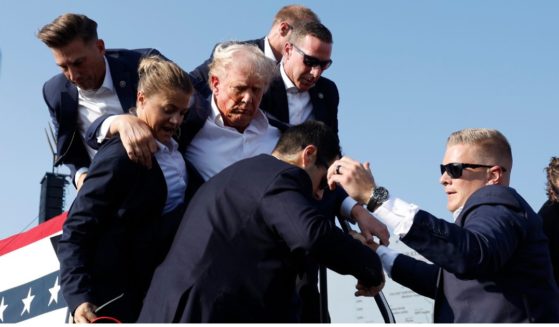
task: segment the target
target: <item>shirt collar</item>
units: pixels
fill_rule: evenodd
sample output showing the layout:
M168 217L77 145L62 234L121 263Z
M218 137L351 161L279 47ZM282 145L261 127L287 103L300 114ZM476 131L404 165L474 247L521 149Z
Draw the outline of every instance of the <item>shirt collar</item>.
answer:
M178 145L177 141L172 138L171 137L171 142L170 146L168 146L164 144L157 140L156 141L158 147L158 151L165 152L173 152L178 150Z
M258 109L254 116L249 125L245 130L245 132L251 130L255 130L260 132L267 130L268 126L269 126L269 122L265 114L260 110L262 109ZM222 115L217 106L214 95L212 93L211 98L211 109L212 109L208 118L212 120L216 125L222 128L230 128L234 129L233 127L225 126Z
M453 218L455 222L461 213L464 207L463 206L457 209L451 214L453 214Z
M268 37L266 36L264 39L264 53L267 58L272 59L277 65L277 61L274 54L270 44L269 41Z
M295 85L287 75L284 68L283 61L280 65L280 73L285 86L286 92L291 93L298 93L299 91L297 87Z

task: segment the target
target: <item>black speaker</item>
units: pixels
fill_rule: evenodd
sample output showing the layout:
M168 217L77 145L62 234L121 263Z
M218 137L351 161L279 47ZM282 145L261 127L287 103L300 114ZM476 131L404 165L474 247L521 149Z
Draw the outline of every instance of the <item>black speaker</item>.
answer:
M65 187L68 183L67 179L67 175L52 173L46 173L40 183L41 185L40 204L38 221L39 219L39 224L49 219L58 215L63 212L65 196Z

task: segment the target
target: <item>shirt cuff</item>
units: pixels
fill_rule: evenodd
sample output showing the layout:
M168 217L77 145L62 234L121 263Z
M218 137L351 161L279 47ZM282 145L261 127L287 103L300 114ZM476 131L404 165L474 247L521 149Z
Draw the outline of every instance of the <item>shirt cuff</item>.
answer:
M391 272L394 262L396 258L400 253L394 250L382 245L381 245L377 248L376 252L378 256L379 256L386 274L391 278Z
M343 201L341 205L340 211L341 217L353 223L355 222L351 216L351 212L353 208L357 203L354 199L348 196Z
M74 179L74 184L77 188L78 182L79 178L80 180L81 175L88 172L88 168L87 167L83 167L79 169L78 169L75 174Z
M420 210L418 206L414 204L408 203L398 198L391 197L375 210L373 214L386 225L396 235L400 237L405 236L412 226L414 218L418 211Z
M117 116L118 115L112 115L105 119L98 130L96 135L98 144L102 144L107 138L107 135L109 131L111 125L114 120Z

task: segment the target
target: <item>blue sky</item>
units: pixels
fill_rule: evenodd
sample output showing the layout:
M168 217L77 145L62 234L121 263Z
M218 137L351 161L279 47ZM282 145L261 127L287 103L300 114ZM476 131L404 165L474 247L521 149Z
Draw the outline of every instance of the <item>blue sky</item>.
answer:
M559 155L557 144L559 105L559 1L495 1L482 0L460 1L387 1L348 1L299 1L315 11L334 35L333 66L323 75L337 82L341 99L339 108L340 136L344 152L361 161L370 161L377 183L385 186L394 194L414 203L440 217L448 219L450 215L446 210L446 198L438 181L446 137L453 131L468 127L496 128L503 132L512 145L514 160L511 185L537 210L545 200L545 176L543 170L552 155ZM40 91L44 82L59 71L50 52L35 36L38 29L64 12L83 13L97 21L100 35L108 48L131 48L154 47L189 71L208 57L215 43L224 40L242 40L258 38L267 33L275 13L287 1L141 1L75 1L3 0L0 4L0 104L3 121L0 130L0 239L20 231L38 215L40 182L45 172L51 170L51 156L44 130L50 119ZM68 206L76 193L71 190L66 194Z

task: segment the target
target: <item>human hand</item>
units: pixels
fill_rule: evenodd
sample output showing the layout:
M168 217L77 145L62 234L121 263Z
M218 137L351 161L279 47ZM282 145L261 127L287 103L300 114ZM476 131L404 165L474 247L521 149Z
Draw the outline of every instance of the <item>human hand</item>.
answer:
M83 302L85 303L80 304L76 309L73 316L74 323L90 323L95 319L97 318L97 314L96 316L95 311L97 308L97 306L93 304L88 302Z
M381 292L385 284L384 273L383 276L383 280L381 284L377 286L373 286L367 287L360 281L357 282L356 287L357 291L355 292L355 296L362 296L371 297L375 296L380 292Z
M109 131L110 135L119 134L125 149L130 159L135 162L142 164L148 168L152 168L152 154L156 152L157 148L157 144L153 135L150 127L134 115L118 115L114 120L110 126Z
M329 167L327 175L330 189L335 189L336 183L343 187L348 194L350 196L361 204L366 204L371 196L371 191L376 185L368 163L367 162L363 164L348 157L343 156L341 159L337 160Z
M370 213L370 212L359 205L355 205L352 209L351 214L356 221L362 234L368 243L373 241L373 236L375 236L379 239L381 244L388 246L389 242L390 235L386 225L381 222Z

